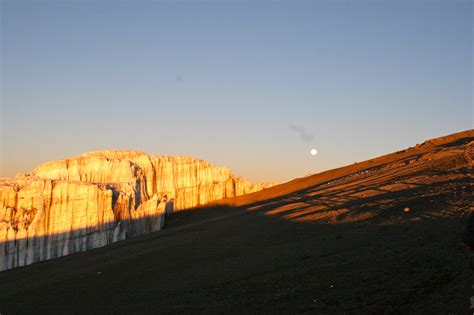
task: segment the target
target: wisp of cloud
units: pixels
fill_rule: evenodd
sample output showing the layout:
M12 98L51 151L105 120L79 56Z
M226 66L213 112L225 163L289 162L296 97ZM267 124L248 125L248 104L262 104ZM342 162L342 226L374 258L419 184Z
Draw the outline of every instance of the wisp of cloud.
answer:
M297 133L301 139L302 140L305 142L309 142L313 140L314 139L314 135L303 126L299 125L291 124L289 126L290 130L291 130Z

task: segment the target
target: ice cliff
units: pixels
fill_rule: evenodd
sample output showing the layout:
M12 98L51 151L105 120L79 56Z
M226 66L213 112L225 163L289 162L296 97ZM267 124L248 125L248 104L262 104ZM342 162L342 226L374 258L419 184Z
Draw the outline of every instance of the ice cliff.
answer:
M0 179L0 270L5 270L106 245L128 237L148 232L160 230L163 226L166 212L179 211L221 199L258 191L267 186L263 184L255 184L234 175L226 168L214 166L204 161L188 157L172 157L149 155L134 151L100 151L83 154L77 157L42 164L28 174L21 174L12 179L8 178Z

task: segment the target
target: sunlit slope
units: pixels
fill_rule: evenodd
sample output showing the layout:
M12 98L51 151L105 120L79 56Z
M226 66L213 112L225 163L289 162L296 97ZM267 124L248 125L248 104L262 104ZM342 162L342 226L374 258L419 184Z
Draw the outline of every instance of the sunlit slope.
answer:
M298 179L254 193L222 201L218 204L242 207L252 210L261 210L268 214L279 215L292 220L304 220L348 221L374 218L383 215L409 214L413 216L447 215L460 209L455 207L440 213L432 212L439 209L434 205L410 208L410 200L418 198L420 202L425 199L429 202L436 202L431 196L445 193L466 198L472 197L472 178L474 129L426 141L413 147L369 160Z

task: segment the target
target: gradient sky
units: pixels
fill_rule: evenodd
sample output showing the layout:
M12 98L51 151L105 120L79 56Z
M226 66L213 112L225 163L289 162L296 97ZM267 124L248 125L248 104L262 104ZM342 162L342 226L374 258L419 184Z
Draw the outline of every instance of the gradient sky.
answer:
M373 157L408 147L427 139L472 128L472 1L216 1L2 1L1 5L2 18L1 31L2 60L1 163L0 176L12 176L19 172L27 172L41 162L68 157L99 149L130 149L165 155L191 155L232 169L235 174L259 181L283 181ZM306 142L294 129L305 128ZM308 153L314 146L320 152L315 158Z

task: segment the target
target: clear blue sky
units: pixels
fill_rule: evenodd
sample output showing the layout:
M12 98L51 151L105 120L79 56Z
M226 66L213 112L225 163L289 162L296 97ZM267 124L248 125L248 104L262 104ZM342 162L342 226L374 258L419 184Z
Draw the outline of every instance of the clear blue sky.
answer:
M9 1L2 0L2 48L1 177L28 171L41 162L73 156L87 151L103 149L130 149L165 155L191 155L231 169L237 174L254 180L283 181L377 156L413 145L426 139L472 128L472 1L447 0L443 1L230 1ZM315 138L305 142L289 125L302 127ZM320 153L314 158L308 153L314 146Z

